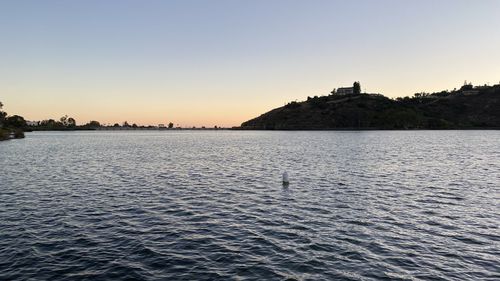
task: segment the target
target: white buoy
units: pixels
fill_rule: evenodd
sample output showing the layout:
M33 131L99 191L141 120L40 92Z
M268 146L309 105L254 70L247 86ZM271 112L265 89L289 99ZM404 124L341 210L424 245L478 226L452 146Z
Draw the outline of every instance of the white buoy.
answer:
M289 177L287 172L286 171L283 173L282 180L283 185L288 185L289 183Z

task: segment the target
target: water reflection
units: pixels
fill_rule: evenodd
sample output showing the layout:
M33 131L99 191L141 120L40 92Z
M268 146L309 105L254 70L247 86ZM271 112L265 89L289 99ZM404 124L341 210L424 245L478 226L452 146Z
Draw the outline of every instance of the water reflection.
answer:
M215 132L115 132L31 133L21 141L0 143L0 163L2 170L0 185L0 255L7 258L0 261L0 279L138 279L215 280L219 279L306 280L431 279L438 277L445 280L494 279L497 275L500 237L498 200L500 171L499 131L283 132ZM281 184L281 176L284 169L290 172L290 185L286 187Z

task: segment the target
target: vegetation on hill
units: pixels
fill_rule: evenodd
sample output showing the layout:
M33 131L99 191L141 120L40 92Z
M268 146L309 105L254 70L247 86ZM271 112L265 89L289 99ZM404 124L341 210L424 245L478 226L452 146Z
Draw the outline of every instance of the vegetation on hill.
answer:
M500 128L500 85L474 87L470 84L466 84L457 90L434 93L418 93L411 97L391 99L380 94L361 94L343 95L333 94L326 96L308 97L306 101L300 102L291 102L282 107L270 111L258 117L245 122L241 125L240 129L289 130L360 129L458 129L481 128Z

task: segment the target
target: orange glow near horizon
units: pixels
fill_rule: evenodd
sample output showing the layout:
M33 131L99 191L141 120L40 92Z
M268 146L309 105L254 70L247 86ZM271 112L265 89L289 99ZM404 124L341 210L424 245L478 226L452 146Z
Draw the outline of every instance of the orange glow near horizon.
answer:
M142 125L156 125L171 122L182 127L218 126L232 127L291 101L304 101L309 96L328 95L333 88L351 86L354 81L360 81L362 91L384 94L389 97L410 96L418 92L433 92L460 87L465 79L476 85L500 83L500 38L498 34L500 1L491 0L477 1L453 0L431 1L214 1L209 4L196 1L90 1L48 1L0 1L0 32L3 42L0 46L0 99L9 115L18 114L29 120L59 119L63 115L72 116L80 125L92 120L107 124L127 122Z
M326 79L317 83L324 84L322 89L306 83L301 84L293 83L277 83L274 87L262 84L253 90L247 89L233 95L238 87L231 87L227 90L217 89L211 93L207 90L203 96L196 96L197 89L187 89L183 94L175 95L165 95L153 93L135 95L124 90L121 98L116 95L90 95L80 91L73 95L64 95L48 90L44 92L38 91L38 95L30 95L31 91L20 89L10 89L11 94L0 97L4 105L4 110L11 115L20 115L31 121L38 121L48 119L58 120L61 116L67 115L76 119L78 125L84 124L92 120L96 120L103 124L122 124L125 120L130 124L147 125L167 124L171 122L180 127L211 127L215 126L226 127L239 126L243 122L256 117L268 111L294 100L300 101L305 100L307 96L322 95L327 95L331 89L342 86L349 86L349 83L339 83L335 86L328 87ZM407 96L419 92L434 92L461 87L461 82L444 79L437 84L437 80L421 84L417 81L407 82L404 86L391 83L379 83L380 87L371 87L372 82L368 86L361 81L362 90L371 93L381 93L389 97ZM475 85L496 84L488 81L495 81L493 75L486 81L482 82ZM388 94L380 89L386 87ZM408 91L406 87L413 89Z
M208 97L188 97L184 99L178 98L171 101L169 96L161 97L153 95L153 97L128 95L122 99L107 98L103 95L64 96L52 94L40 94L36 96L30 96L19 91L16 95L9 95L2 97L5 111L12 115L20 115L31 121L37 121L49 119L57 120L62 116L67 115L76 119L79 125L95 120L103 124L122 123L126 120L129 124L146 125L153 125L173 123L177 126L186 128L203 126L208 127L218 126L223 127L239 126L243 122L253 118L293 100L304 101L308 96L325 95L335 86L322 90L311 86L312 91L304 90L309 86L304 84L301 88L288 89L286 88L264 89L263 93L254 95L249 91L240 93L239 97L230 98L226 95L214 94L212 100ZM380 85L387 88L389 93L368 87L361 81L362 89L370 93L381 93L389 97L407 96L419 92L434 92L461 87L460 82L441 80L448 83L423 84L411 83L415 91L406 91L394 84ZM494 81L494 76L490 79L475 85L496 84L488 81ZM334 87L349 86L347 82ZM272 95L271 91L276 91L277 95ZM402 95L392 94L402 92ZM259 92L258 87L254 91Z

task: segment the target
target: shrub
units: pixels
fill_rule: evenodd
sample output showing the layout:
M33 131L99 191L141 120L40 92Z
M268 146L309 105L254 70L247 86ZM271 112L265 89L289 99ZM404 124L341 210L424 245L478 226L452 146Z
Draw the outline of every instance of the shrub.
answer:
M0 140L5 140L9 139L10 135L10 131L2 129L0 129Z
M20 129L18 129L14 131L14 138L23 138L25 137L24 132Z

